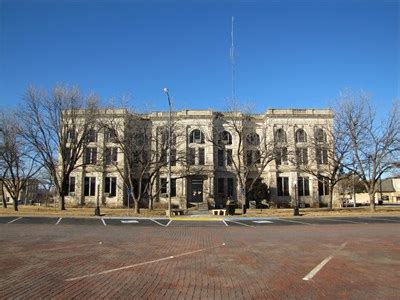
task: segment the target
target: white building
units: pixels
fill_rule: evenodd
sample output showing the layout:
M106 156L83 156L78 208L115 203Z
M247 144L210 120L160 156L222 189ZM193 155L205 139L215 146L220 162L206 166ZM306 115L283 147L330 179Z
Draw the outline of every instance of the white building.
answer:
M240 113L227 113L208 110L185 110L174 112L172 116L174 131L172 150L172 177L171 194L173 203L185 208L194 204L205 206L223 206L227 199L240 200L242 196L239 181L238 170L248 182L255 178L268 186L270 200L283 206L290 206L298 193L300 203L312 206L318 206L328 202L328 184L304 171L303 164L322 172L328 167L327 148L331 145L328 132L332 132L333 114L331 110L319 109L270 109L264 114L257 114L246 116ZM69 194L66 198L68 205L93 205L98 197L103 205L112 206L124 206L127 202L127 188L123 184L127 169L124 154L119 144L114 141L108 128L95 124L83 157L84 165L75 170L70 179ZM162 140L168 127L168 112L155 112L147 115L142 115L136 120L145 126L145 137L132 138L132 144L145 144L141 155L151 159L160 158L165 150ZM167 201L167 169L165 164L157 170L152 190L156 195L156 200L162 202ZM118 130L120 135L126 134L126 117L131 115L125 110L113 110L106 113L102 118L121 124ZM141 206L147 207L145 198ZM147 170L154 170L154 163Z

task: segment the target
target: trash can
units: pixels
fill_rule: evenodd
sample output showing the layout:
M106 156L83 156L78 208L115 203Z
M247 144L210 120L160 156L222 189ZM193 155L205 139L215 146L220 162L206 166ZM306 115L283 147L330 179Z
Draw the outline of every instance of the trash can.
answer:
M227 205L228 215L233 215L235 214L236 204L229 204Z

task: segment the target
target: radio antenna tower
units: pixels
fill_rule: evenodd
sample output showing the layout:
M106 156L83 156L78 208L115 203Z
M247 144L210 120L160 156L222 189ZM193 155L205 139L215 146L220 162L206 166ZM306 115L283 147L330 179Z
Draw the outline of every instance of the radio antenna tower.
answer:
M236 97L235 94L235 70L234 45L234 18L232 15L231 20L231 44L230 53L231 71L231 95L232 99L234 102Z

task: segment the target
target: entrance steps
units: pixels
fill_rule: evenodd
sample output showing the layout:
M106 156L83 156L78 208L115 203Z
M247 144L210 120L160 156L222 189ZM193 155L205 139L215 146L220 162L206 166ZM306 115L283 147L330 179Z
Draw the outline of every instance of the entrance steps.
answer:
M208 205L207 203L191 203L192 206L190 207L188 207L187 212L188 215L205 215L209 214Z

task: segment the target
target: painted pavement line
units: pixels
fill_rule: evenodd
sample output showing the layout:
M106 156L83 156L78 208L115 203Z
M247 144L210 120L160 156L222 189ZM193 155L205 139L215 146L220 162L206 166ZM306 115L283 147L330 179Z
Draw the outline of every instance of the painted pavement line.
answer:
M144 262L131 265L125 266L119 268L111 269L96 273L89 274L81 276L66 279L64 280L69 282L91 277L102 275L110 273L124 270L129 269L136 267L154 263L172 259L197 253L216 248L218 248L226 245L223 243L220 245L214 246L197 250L192 251L179 254L173 256L169 256L162 258L154 260Z
M107 225L104 219L102 217L101 220L104 226L108 226Z
M358 222L344 219L340 219L337 218L333 219L332 220L340 222L350 223L355 224L368 224L368 223L361 221Z
M226 220L228 222L236 223L237 224L248 227L254 227L254 226L239 222L238 221Z
M139 221L135 220L121 220L119 221L123 224L129 224L133 223L134 224L139 223Z
M165 225L153 219L150 219L150 220L159 225L163 227L167 227L167 225Z
M300 221L296 221L284 219L278 219L278 220L286 222L296 223L306 225L315 225L311 223L302 222Z
M381 218L372 217L371 219L373 220L377 220L388 221L396 223L400 223L400 220L387 219Z
M170 226L169 225L172 221L170 218L169 222L164 226L166 227Z
M12 220L7 223L8 224L10 224L22 218L23 217L19 217L17 218Z
M62 218L63 217L60 217L55 224L56 225L57 225L61 222Z
M229 226L224 219L222 221L225 225L226 226L228 227Z
M332 259L334 255L331 255L326 258L319 264L313 269L304 277L303 276L303 280L307 281L313 278L328 262ZM335 252L336 253L341 250L346 246L347 242L342 243L340 246Z
M272 221L264 220L255 220L251 222L261 224L268 223L274 223Z

